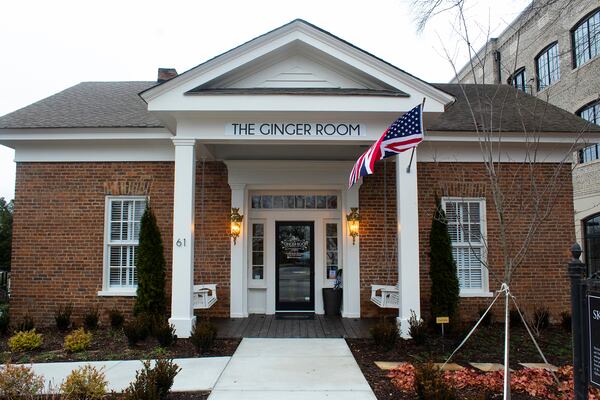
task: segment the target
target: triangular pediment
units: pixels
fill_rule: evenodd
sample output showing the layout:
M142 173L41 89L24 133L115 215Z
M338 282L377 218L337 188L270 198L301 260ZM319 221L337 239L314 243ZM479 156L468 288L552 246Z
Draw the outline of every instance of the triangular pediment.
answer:
M141 93L150 111L204 111L236 110L241 112L247 103L238 98L228 103L225 95L237 96L291 94L329 96L342 94L397 97L383 102L372 97L364 103L364 111L408 110L427 97L426 111L441 112L445 106L453 101L453 97L429 84L305 21L297 20L261 36L193 68L178 76ZM281 110L282 104L262 98L260 108L257 103L252 103L254 111L274 109ZM311 110L311 103L305 99L299 100L297 109L289 102L284 106L291 111ZM349 103L339 98L327 103L331 110L343 111ZM205 95L220 95L219 100L210 102ZM351 109L357 111L355 102Z

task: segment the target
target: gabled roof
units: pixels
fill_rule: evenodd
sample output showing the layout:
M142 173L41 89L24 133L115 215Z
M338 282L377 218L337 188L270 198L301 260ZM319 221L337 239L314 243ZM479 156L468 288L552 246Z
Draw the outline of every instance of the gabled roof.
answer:
M132 82L84 82L1 117L0 118L0 128L76 128L159 127L164 126L159 120L147 111L147 104L138 96L139 92L153 86L155 82L134 81Z
M0 129L39 128L89 128L164 127L146 108L146 104L136 95L139 91L152 86L155 82L84 82L0 118ZM600 132L600 126L592 124L566 111L537 98L519 91L508 85L434 84L437 88L455 96L456 100L446 111L425 127L431 131L469 132L475 130L474 120L469 107L474 110L475 120L481 126L490 127L490 114L493 115L491 126L495 131L512 132L571 132L576 133L584 131Z

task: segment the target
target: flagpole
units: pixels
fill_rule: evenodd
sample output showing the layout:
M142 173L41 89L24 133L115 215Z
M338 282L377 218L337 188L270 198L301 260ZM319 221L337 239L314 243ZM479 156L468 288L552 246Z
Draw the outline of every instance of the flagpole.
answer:
M416 148L417 147L413 147L409 164L407 167L406 172L409 173L410 173L413 160ZM424 106L426 100L425 96L422 101L421 108L421 113L423 112ZM422 118L422 115L421 116Z

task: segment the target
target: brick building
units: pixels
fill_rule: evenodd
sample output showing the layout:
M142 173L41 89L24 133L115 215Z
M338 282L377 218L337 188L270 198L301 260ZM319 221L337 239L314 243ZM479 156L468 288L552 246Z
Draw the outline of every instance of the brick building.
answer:
M478 53L473 68L469 63L460 70L453 82L508 84L527 92L596 124L600 124L600 29L600 4L597 0L559 1L535 0L496 38L491 39ZM581 141L589 145L575 154L573 177L576 239L583 245L586 261L590 267L590 272L600 271L600 216L600 146L584 134Z
M158 82L85 82L0 118L0 143L15 149L17 166L13 247L11 312L17 320L28 312L39 323L50 323L57 306L73 302L76 318L92 307L130 311L136 291L135 256L140 217L147 203L153 208L165 242L171 321L182 338L188 335L196 313L241 318L253 313L271 314L282 311L323 312L322 288L332 287L337 270L343 269L343 317L374 316L384 311L371 300L372 284L398 285L396 311L404 333L411 310L426 317L429 309L429 231L437 197L447 211L461 288L461 310L467 318L474 316L499 287L504 264L496 208L479 136L482 129L503 137L496 176L504 194L510 247L523 240L534 216L530 209L535 183L555 182L553 190L540 198L560 211L547 214L511 284L514 294L532 304L548 304L554 316L568 307L568 289L564 266L566 251L574 240L571 171L562 164L578 131L589 128L589 135L600 139L600 128L590 128L580 118L506 85L429 84L302 20L296 20L180 74L161 69ZM355 160L401 114L425 100L423 123L428 133L413 158L409 151L377 164L377 172L348 189L348 175ZM534 165L526 164L528 146L524 132L538 131L537 149L540 159ZM357 237L351 237L345 217L356 207L362 216ZM197 285L216 285L216 298L204 292L206 304L199 302ZM232 237L231 220L236 211L243 217L238 236Z

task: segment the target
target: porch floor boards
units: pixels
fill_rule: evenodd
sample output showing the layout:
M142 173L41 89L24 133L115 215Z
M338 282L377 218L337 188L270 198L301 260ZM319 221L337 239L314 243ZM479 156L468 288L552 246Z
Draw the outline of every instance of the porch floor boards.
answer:
M247 318L216 318L212 321L218 326L218 338L346 338L370 338L369 329L376 323L376 319L345 318L320 315L316 314L313 319L277 319L275 315L268 315L252 314Z

